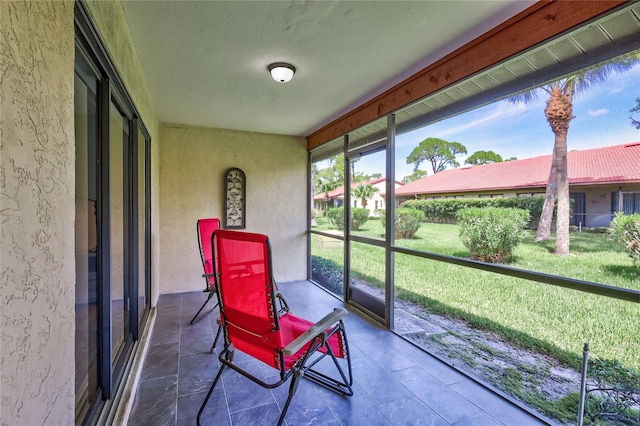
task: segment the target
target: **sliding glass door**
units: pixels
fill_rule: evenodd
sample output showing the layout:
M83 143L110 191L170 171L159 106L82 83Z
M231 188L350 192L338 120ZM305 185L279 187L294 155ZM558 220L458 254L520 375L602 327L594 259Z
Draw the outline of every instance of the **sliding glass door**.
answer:
M385 215L385 200L387 184L386 172L387 156L386 118L372 123L359 131L349 135L345 173L349 191L345 191L345 226L348 245L346 250L348 264L347 301L366 311L388 326L390 322L388 306L390 291L387 285L387 241Z
M98 138L97 95L98 80L84 61L78 60L76 64L75 85L75 129L76 151L76 232L75 236L76 258L76 287L75 291L76 329L76 376L75 380L76 410L76 418L83 418L95 401L99 399L99 371L98 270L98 262L99 250L97 229L98 225L97 204L97 142Z
M85 29L76 32L77 42L75 72L76 224L75 246L76 251L76 424L92 424L118 393L150 309L150 181L149 177L150 153L150 138L132 102L107 58L100 56L99 40L86 40L83 35L91 33ZM88 25L77 5L76 25Z

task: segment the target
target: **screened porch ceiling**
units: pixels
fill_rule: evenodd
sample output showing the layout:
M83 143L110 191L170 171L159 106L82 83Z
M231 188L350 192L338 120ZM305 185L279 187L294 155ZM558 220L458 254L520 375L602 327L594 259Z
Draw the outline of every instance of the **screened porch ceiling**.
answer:
M479 36L530 6L534 0L398 1L355 1L333 0L311 1L158 1L122 0L122 6L159 120L165 122L290 135L305 136ZM285 84L273 82L266 67L272 62L289 62L298 69L292 81Z
M305 136L389 88L528 7L534 1L324 1L320 2L272 1L128 1L122 5L160 121L250 131ZM640 3L633 3L600 20L495 66L397 111L396 122L400 133L485 104L631 50L640 49ZM350 133L350 141L356 146L366 146L385 137L386 120L380 119ZM267 64L281 61L289 62L298 69L291 83L275 83L268 74ZM316 155L321 157L341 148L342 139L336 140L317 149Z

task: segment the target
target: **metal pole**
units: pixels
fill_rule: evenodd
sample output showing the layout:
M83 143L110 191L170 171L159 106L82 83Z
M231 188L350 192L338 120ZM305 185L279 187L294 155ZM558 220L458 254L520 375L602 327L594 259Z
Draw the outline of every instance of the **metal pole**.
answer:
M624 204L622 188L623 187L619 186L618 199L618 213L619 211L622 215L624 212Z
M586 396L586 385L588 364L589 352L589 343L585 341L583 349L583 353L582 372L580 394L579 409L577 426L582 426L584 417L584 408Z

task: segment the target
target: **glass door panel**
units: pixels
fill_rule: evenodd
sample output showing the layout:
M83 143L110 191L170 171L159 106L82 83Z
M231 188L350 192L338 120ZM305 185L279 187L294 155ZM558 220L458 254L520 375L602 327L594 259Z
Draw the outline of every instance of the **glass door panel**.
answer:
M345 227L348 231L348 243L349 278L347 282L349 302L367 311L373 316L388 325L390 321L388 313L389 294L386 269L387 259L386 251L385 208L387 150L386 145L387 140L386 117L357 130L349 135L347 155L348 160L346 173L349 191L345 191Z
M147 291L149 264L147 261L147 200L147 175L146 158L147 148L146 139L142 131L138 128L137 143L137 227L138 232L137 241L138 250L137 257L138 301L138 323L141 324L144 320L146 311L150 303Z
M98 278L97 259L98 253L97 224L97 182L96 178L97 164L96 152L97 144L97 117L96 94L97 82L84 63L78 61L76 68L74 91L76 166L76 186L75 190L76 204L75 233L76 265L75 312L76 316L75 345L76 368L75 373L75 393L76 419L82 419L99 396L98 305Z
M334 294L339 298L344 300L344 241L331 236L311 234L311 279L319 285Z
M311 195L312 203L311 208L310 227L312 231L311 236L310 276L312 281L344 300L344 201L345 197L344 158L344 139L333 142L331 151L319 157L311 159Z
M351 170L351 235L380 240L385 240L384 216L385 210L385 190L386 150L382 149L372 153L360 154L351 158L349 163Z
M124 347L128 330L128 305L129 294L127 283L125 266L126 252L125 248L126 222L127 173L128 169L126 160L127 148L129 141L129 131L128 120L123 116L118 108L112 100L110 107L109 173L110 202L109 211L110 218L111 272L111 290L112 362L115 366Z
M385 261L385 249L383 247L362 243L352 241L350 245L350 262L349 297L350 301L355 303L381 319L385 320L385 278L386 274Z

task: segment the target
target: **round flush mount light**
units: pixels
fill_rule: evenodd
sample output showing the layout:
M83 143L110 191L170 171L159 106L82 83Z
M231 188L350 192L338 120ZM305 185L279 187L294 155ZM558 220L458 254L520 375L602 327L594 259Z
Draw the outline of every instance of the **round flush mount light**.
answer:
M292 79L294 74L296 70L294 66L290 64L282 62L269 64L268 69L273 79L280 83L284 83L288 82Z

